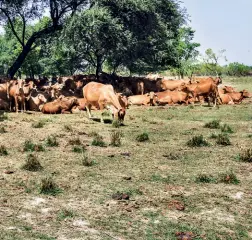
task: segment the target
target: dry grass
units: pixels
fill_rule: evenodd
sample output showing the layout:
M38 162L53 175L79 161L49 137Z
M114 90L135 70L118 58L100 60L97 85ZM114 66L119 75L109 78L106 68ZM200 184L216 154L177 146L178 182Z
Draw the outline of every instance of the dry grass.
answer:
M252 236L251 194L252 184L251 163L233 160L241 150L251 148L251 139L247 135L252 132L252 106L247 99L244 103L232 106L221 106L217 108L200 107L196 105L192 108L185 106L163 107L131 107L127 112L124 124L120 129L124 136L122 145L118 148L109 145L112 129L111 124L104 124L87 120L85 113L48 116L49 120L44 128L31 128L31 122L38 122L42 114L20 114L10 113L2 123L7 130L0 138L4 140L3 145L7 147L8 155L0 158L0 239L105 239L146 240L177 239L176 232L192 232L196 239L238 239L249 240ZM37 172L29 172L19 168L26 158L26 153L19 150L27 138L36 143L43 143L48 136L57 136L58 147L46 147L46 151L35 153L44 169ZM217 119L236 130L229 137L232 145L223 146L216 143L216 139L207 138L213 133L217 135L221 133L220 129L205 128L204 124ZM88 160L97 163L88 168L80 163L83 154L73 152L73 146L68 144L70 139L79 138L86 150L84 154L90 154ZM212 146L192 149L186 145L187 141L198 135L203 135ZM251 79L228 80L240 90L246 88L252 91L252 83ZM92 141L96 135L101 135L108 147L104 148L91 145ZM130 195L129 200L113 200L112 195L118 192ZM80 130L90 134L79 134L77 130L72 131L63 130L63 126L70 123ZM143 143L136 141L137 136L146 131L151 140ZM41 180L47 176L53 176L50 181L46 180L43 188ZM45 192L53 195L40 194L42 189L53 189ZM185 209L170 208L180 203Z

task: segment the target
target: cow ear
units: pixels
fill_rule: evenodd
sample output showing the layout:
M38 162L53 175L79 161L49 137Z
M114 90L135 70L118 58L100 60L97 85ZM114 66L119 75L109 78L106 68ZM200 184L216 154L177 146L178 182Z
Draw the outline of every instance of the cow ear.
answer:
M149 92L148 94L147 92L146 96L150 96Z

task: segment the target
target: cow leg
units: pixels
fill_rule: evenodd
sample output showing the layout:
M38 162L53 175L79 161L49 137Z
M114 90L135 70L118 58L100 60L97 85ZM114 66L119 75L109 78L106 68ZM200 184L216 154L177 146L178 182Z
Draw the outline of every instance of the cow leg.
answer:
M18 107L19 103L18 105L18 100L15 96L15 106L16 110L15 108L16 113L18 113Z
M89 118L92 118L91 113L91 105L87 105L86 108Z

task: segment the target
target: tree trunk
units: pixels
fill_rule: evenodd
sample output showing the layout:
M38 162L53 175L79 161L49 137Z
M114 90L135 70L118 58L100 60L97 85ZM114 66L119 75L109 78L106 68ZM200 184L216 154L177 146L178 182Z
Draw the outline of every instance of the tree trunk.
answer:
M99 73L103 72L102 71L102 67L103 61L102 60L102 56L97 56L96 72L96 77L98 81L99 79Z
M55 31L60 30L62 29L62 25L58 25L56 26L51 26L42 30L38 32L33 33L33 34L29 39L23 48L22 51L17 58L10 68L9 68L7 73L8 77L12 79L18 70L22 65L30 51L32 50L32 46L36 40L48 34L54 33Z

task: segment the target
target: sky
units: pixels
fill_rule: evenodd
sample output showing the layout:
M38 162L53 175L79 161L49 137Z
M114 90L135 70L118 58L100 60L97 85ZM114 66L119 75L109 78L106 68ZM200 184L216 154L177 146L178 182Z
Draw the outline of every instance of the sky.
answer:
M183 0L181 5L187 8L187 12L190 17L189 27L190 25L195 31L195 42L202 44L199 49L201 53L204 53L207 48L212 48L215 53L222 49L226 49L226 55L228 62L240 62L252 66L252 0ZM223 60L220 64L226 64Z

